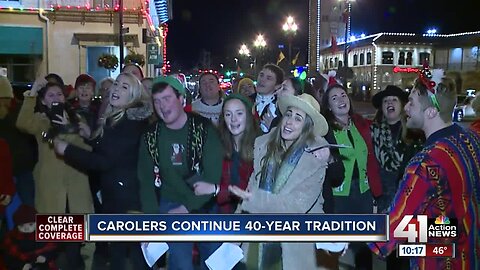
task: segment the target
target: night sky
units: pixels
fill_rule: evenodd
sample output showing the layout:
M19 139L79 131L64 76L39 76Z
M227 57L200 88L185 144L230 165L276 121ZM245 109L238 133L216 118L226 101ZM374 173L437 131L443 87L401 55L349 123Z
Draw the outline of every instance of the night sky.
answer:
M167 42L167 49L168 59L172 61L173 69L185 69L192 68L199 60L201 50L211 51L212 65L231 60L235 57L241 44L246 42L250 47L258 33L263 33L270 48L286 42L286 38L282 33L281 27L288 15L292 15L299 26L299 32L292 43L306 55L308 38L308 0L173 0L173 19L169 23L169 30ZM356 0L352 7L352 33L358 34L362 33L369 34L380 32L409 32L424 33L428 28L436 27L439 33L451 33L480 30L480 0L459 0L455 1L439 0Z

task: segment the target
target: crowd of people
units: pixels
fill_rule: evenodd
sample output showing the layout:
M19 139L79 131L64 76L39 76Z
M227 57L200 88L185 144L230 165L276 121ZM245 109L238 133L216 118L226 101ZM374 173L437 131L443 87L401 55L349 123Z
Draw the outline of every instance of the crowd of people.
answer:
M2 226L4 237L0 269L30 269L41 264L47 269L59 269L55 259L61 251L67 257L65 269L85 269L81 243L55 244L34 244L35 213L47 213L246 214L290 213L305 214L357 214L384 213L390 215L390 227L392 232L404 215L427 214L432 217L442 215L458 219L459 228L456 249L457 258L418 258L409 262L392 255L398 241L375 243L351 243L348 248L354 259L351 266L356 269L372 269L372 253L387 258L387 269L476 269L480 267L479 214L480 166L480 119L467 130L451 122L456 99L454 82L444 76L437 82L426 72L421 72L410 94L397 86L390 85L372 97L372 105L378 110L373 120L356 113L346 87L334 78L317 79L312 86L308 81L286 76L281 68L273 64L264 65L256 79L242 78L230 94L225 96L216 73L203 73L199 79L198 99L191 100L183 79L178 74L145 79L141 67L129 63L116 78L106 78L97 83L89 74L79 74L70 92L59 75L50 74L37 80L31 89L16 97L7 78L0 76L0 211L7 224ZM322 269L314 243L243 243L244 258L234 269ZM204 262L222 243L215 242L193 243L169 243L168 255L157 262L157 266L172 269L208 269ZM128 259L135 269L149 269L143 258L139 243L96 243L93 269L126 269ZM15 198L22 204L11 213L5 210ZM480 97L471 105L480 113ZM101 99L93 98L97 87ZM329 254L336 260L340 254Z

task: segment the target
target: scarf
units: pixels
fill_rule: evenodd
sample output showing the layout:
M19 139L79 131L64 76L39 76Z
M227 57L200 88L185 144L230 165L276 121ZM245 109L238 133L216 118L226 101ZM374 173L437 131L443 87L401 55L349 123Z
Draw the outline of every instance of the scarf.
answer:
M395 138L393 138L390 126L384 119L381 123L374 123L371 127L372 137L374 148L375 155L380 164L382 168L389 172L393 172L398 171L404 158L404 153L399 152L398 146L401 142L401 127L399 133Z
M274 162L270 159L268 162L266 174L264 178L260 180L259 187L264 190L270 192L274 194L278 194L284 186L288 180L291 174L297 165L304 151L305 146L301 146L294 150L293 150L291 154L282 161L279 168L277 174L274 166Z
M262 117L267 111L268 110L273 117L276 117L276 108L275 104L276 100L276 96L272 94L273 95L263 95L257 94L255 102L256 104L256 109L260 117Z
M292 151L290 155L284 158L275 177L274 162L270 159L267 168L266 176L259 182L259 188L277 195L287 182L291 174L297 165L305 149L305 144ZM250 243L247 259L247 265L248 269L282 270L282 250L281 243Z

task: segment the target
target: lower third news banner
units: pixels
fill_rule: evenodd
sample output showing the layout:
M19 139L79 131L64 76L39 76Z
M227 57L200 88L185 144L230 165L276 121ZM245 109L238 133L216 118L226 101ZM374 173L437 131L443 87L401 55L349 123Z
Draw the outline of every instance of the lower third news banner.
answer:
M77 214L36 214L36 241L43 242L56 242L60 241L71 242L83 242L86 240L85 215Z
M126 215L101 215L93 214L87 216L87 241L135 241L142 242L147 241L152 242L156 241L165 242L206 242L210 241L237 242L323 242L388 241L388 216L376 214L368 215L334 215L322 214L316 215L312 214L300 215L289 214L277 215L266 214L262 215L246 214L216 215L198 215L194 214L178 215L171 214L157 215L144 215L140 214Z

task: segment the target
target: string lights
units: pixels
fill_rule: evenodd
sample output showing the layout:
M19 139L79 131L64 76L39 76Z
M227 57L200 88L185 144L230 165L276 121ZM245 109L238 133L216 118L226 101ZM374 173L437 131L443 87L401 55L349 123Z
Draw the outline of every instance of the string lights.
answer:
M31 7L27 8L21 7L10 7L0 6L0 11L20 12L24 12L35 13L39 12L41 13L45 11L49 12L64 11L72 11L95 12L119 12L119 6L118 4L112 7L110 5L106 4L102 6L98 5L94 8L87 3L86 5L75 5L77 6L69 5L65 5L53 4L48 8L44 9L44 8ZM142 6L138 7L128 8L124 8L124 12L136 13L140 12L147 22L148 27L152 33L155 33L155 28L154 24L150 15L150 11L148 7L149 2L145 1Z
M160 30L160 34L162 38L163 44L162 43L163 53L163 66L162 68L163 74L167 74L170 70L169 69L169 65L167 65L167 54L166 43L168 32L168 25L165 23L161 25Z
M0 10L13 11L38 11L43 10L47 11L66 10L82 10L91 12L108 11L119 11L119 5L117 4L112 7L108 4L95 6L94 8L88 4L82 5L69 5L51 4L49 8L45 9L36 7L32 7L26 8L22 7L0 6ZM124 11L138 12L139 11L145 14L149 14L148 1L145 1L141 7L125 8L124 7Z

